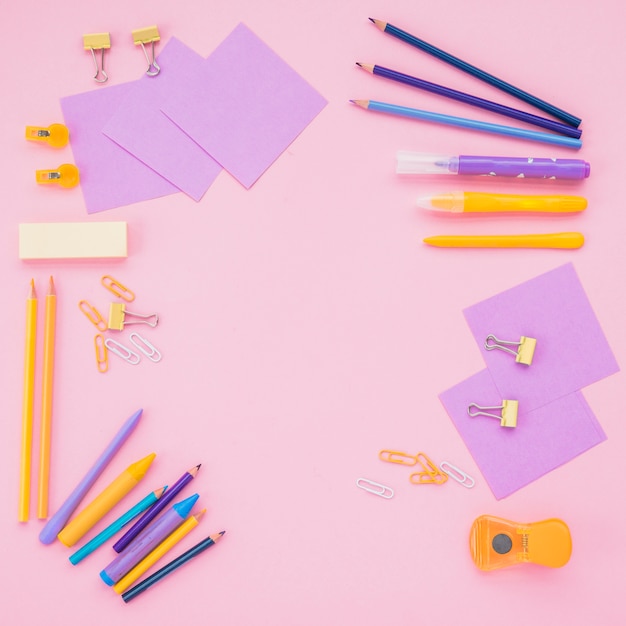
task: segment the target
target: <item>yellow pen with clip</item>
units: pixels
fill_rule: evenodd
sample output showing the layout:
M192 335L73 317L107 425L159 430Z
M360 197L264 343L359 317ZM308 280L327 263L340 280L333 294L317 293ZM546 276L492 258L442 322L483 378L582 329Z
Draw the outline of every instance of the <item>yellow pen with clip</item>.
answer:
M58 539L67 547L71 547L79 540L142 480L156 456L155 452L129 466L64 527L58 535Z
M451 192L418 198L417 206L428 210L455 213L502 212L529 212L564 213L580 212L586 209L588 201L584 197L565 195L524 195L470 192Z
M427 237L423 240L426 244L437 247L490 248L549 248L572 249L580 248L584 243L584 238L582 234L577 232L564 232L560 233L540 234L508 235L447 235Z

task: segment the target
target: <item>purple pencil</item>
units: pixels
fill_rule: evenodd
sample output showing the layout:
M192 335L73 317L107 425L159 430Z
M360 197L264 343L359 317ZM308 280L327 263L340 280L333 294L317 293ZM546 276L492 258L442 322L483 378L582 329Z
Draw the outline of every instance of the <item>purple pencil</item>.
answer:
M141 532L129 547L116 557L105 569L100 572L100 576L105 583L111 586L117 582L147 555L170 535L177 527L181 525L192 509L199 497L198 493L172 506L163 516Z
M480 108L556 132L562 135L577 138L581 137L582 131L569 125L542 117L450 88L402 73L377 65L368 65L356 62L358 66L372 74L399 82L445 97L459 101L466 104Z
M143 531L146 527L173 499L197 474L201 466L201 463L184 473L155 505L150 508L146 512L112 547L116 552L121 553L135 538L139 533Z
M48 521L42 530L39 536L40 541L45 544L51 544L56 538L58 534L64 527L67 521L89 490L136 427L142 415L143 410L139 408L122 426L108 446L59 509Z

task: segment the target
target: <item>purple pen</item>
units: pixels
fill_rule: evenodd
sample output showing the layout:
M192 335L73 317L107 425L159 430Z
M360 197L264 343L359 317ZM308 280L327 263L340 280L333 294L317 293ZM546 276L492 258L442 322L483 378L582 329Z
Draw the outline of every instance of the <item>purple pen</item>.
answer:
M397 156L397 162L396 173L401 174L442 174L499 176L521 178L561 179L580 180L590 176L590 163L577 159L565 159L518 157L470 156L466 155L456 156L441 155L406 151L398 151Z
M57 511L48 521L39 535L39 540L45 544L51 544L56 538L58 534L64 527L67 521L92 486L136 427L142 415L143 409L139 409L125 422L104 451L91 468Z
M125 550L118 555L105 569L100 572L100 576L105 583L111 586L117 582L137 564L172 533L188 516L199 497L197 493L174 505L160 518L144 529Z

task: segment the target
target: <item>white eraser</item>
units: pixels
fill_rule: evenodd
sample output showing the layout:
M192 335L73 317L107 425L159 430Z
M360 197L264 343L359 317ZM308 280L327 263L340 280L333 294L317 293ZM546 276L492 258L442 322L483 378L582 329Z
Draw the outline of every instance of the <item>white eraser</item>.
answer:
M66 223L24 223L19 225L19 258L24 260L45 259L117 258L123 258L128 256L127 247L127 222L88 222Z

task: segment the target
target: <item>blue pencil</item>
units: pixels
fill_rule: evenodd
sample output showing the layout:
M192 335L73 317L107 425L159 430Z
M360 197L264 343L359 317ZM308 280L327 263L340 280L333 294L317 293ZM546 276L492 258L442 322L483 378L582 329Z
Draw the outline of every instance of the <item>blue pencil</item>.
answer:
M381 112L428 121L503 135L526 139L578 149L582 147L582 143L580 139L542 132L523 129L442 114L385 103L372 100L351 100L351 102L368 110Z
M163 488L153 491L97 535L68 558L73 565L76 565L94 551L115 534L123 527L148 508L158 501L167 488L165 485Z

